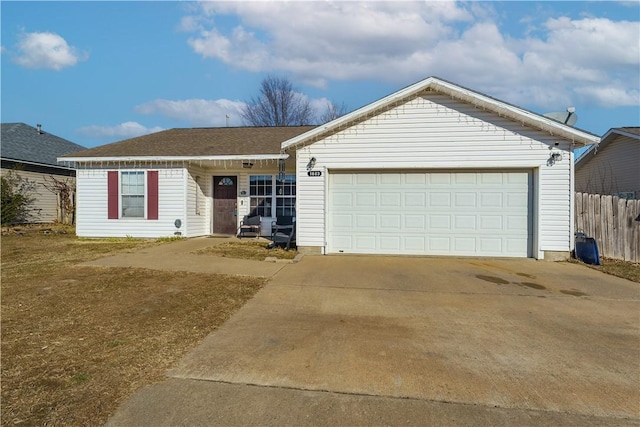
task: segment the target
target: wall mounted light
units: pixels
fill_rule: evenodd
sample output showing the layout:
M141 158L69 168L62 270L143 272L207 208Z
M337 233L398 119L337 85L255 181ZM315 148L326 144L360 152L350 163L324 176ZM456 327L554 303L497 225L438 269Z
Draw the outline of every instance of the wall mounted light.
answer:
M242 167L245 168L249 168L249 169L253 167L253 163L249 162L242 162Z
M311 157L311 158L307 164L307 169L310 170L314 167L316 163L316 159L315 157Z
M547 161L547 166L552 166L557 162L562 161L563 157L562 158L562 153L558 152L552 152L548 160Z

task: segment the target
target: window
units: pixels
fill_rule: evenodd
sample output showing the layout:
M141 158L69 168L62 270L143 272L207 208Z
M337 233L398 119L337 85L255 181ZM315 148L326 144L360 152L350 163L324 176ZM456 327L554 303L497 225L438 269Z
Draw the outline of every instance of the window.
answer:
M253 216L259 215L265 217L272 217L273 180L271 175L257 175L253 176L250 176L249 186L250 194L250 215Z
M146 213L146 219L151 220L157 220L159 216L159 175L157 170L137 171L123 171L113 170L107 172L107 218L111 220L115 220L123 218L144 218Z
M295 175L285 175L284 180L277 180L276 187L276 217L281 216L295 216L296 190L296 179Z
M123 171L121 174L121 217L126 218L144 218L145 185L144 180L145 175L143 171L133 171L127 172Z
M284 180L281 181L270 175L257 175L249 177L250 203L250 216L259 215L264 217L295 216L296 190L296 179L295 175L285 175Z

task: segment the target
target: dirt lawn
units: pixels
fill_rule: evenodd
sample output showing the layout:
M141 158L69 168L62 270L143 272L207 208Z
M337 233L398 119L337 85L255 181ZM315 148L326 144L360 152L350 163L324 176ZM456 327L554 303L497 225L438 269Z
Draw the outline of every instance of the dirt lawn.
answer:
M164 379L166 370L245 303L265 284L266 280L257 278L120 268L74 267L78 263L163 242L128 239L78 240L69 229L68 234L46 233L35 231L2 236L2 297L1 364L2 392L1 425L96 425L104 423L125 398L141 387Z

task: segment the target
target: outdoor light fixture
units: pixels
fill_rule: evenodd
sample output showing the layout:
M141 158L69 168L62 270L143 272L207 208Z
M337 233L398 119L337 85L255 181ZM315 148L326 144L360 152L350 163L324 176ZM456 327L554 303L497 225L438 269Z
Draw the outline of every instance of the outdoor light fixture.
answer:
M558 152L552 152L548 160L547 161L547 165L549 166L553 166L556 162L561 161L562 161L562 153Z
M316 158L314 157L312 157L309 161L307 165L307 169L310 170L315 166L316 162Z
M253 167L253 163L249 162L243 162L242 165L243 168L249 168L249 169Z

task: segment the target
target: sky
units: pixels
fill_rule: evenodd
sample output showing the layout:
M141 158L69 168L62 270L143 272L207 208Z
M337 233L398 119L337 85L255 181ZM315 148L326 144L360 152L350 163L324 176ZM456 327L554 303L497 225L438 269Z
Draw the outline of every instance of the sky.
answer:
M242 106L258 94L260 82L268 75L289 78L296 90L308 98L319 117L329 102L344 104L349 112L432 75L541 114L575 108L578 120L575 126L602 137L612 127L640 126L640 1L500 2L267 1L243 2L183 2L161 1L59 2L1 1L0 114L3 123L20 121L89 148L169 128L240 126Z

